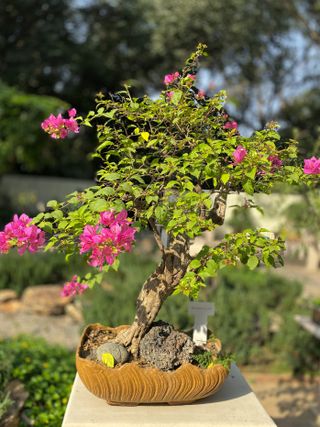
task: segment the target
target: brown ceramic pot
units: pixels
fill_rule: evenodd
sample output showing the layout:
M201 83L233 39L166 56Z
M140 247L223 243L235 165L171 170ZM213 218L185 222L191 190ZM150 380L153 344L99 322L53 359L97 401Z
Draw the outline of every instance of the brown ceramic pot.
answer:
M219 389L228 375L227 369L223 366L218 364L206 369L203 369L189 363L183 365L174 371L165 372L151 367L141 367L135 362L126 363L118 367L110 368L97 362L81 357L83 345L89 332L94 329L101 329L113 331L117 333L128 326L121 326L112 329L99 324L93 324L86 327L76 354L76 364L78 373L82 381L88 390L96 396L105 400L110 404L125 405L137 405L143 403L153 403L186 404L211 395Z

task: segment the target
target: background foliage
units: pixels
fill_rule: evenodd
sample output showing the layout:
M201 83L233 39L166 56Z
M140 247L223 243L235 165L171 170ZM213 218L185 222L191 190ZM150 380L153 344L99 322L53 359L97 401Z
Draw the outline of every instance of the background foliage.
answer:
M16 290L20 295L27 286L46 284L63 283L71 278L76 270L83 274L87 271L88 268L85 262L79 257L73 257L66 264L65 257L61 254L48 252L35 254L25 253L23 257L19 256L16 252L12 251L11 253L0 257L0 289L10 288Z
M313 150L312 138L318 138L317 110L319 95L318 86L320 75L316 62L320 46L320 32L318 28L320 17L319 0L286 0L280 3L276 0L265 2L262 9L259 0L199 0L195 8L193 0L168 1L164 6L161 1L135 0L130 1L120 0L111 1L91 0L84 2L61 0L48 0L40 3L36 0L0 2L0 81L26 94L57 97L78 108L80 112L93 108L95 92L118 90L124 81L131 81L137 94L148 92L154 94L161 88L163 74L174 71L199 41L209 46L209 57L204 63L202 86L208 91L227 87L230 94L229 107L247 132L282 114L284 128L290 136L293 131L300 136L304 144L303 151L310 154ZM93 175L92 169L85 168L74 156L89 151L93 141L83 134L68 161L73 167L62 168L56 161L42 166L37 160L37 149L34 147L34 161L25 169L21 169L21 163L9 163L14 171L79 176ZM26 143L21 138L21 128L12 126L11 141L13 152L21 145L24 152ZM14 124L17 116L26 131L30 130L29 121L24 120L25 112L16 111L12 119ZM38 124L40 119L31 116ZM47 110L42 110L42 118Z
M34 426L40 427L45 426L56 427L60 427L64 415L65 409L71 389L75 374L74 357L74 353L66 350L57 346L49 345L44 341L40 339L29 337L21 337L17 339L11 339L0 341L0 354L5 362L0 364L0 379L5 375L9 379L18 379L24 384L29 396L24 406L24 412L26 416ZM22 427L29 425L25 421L21 420L20 425Z

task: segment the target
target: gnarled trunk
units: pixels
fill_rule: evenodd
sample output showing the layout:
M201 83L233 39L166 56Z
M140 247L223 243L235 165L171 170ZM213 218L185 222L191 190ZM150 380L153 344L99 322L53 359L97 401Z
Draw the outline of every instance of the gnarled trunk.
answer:
M126 346L136 358L138 351L140 341L145 334L156 317L163 303L172 293L179 282L185 274L190 260L189 249L189 239L183 235L172 239L168 248L163 249L162 259L156 270L145 282L141 290L136 303L137 308L133 324L124 332L118 336L116 341Z

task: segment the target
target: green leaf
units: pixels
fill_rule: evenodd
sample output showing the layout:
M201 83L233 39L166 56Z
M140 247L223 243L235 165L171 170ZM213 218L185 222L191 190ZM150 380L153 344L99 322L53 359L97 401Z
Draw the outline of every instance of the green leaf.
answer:
M68 225L69 224L68 221L64 220L65 221L60 221L58 224L58 229L60 230L64 230Z
M114 181L119 179L120 178L120 174L116 173L109 173L105 175L104 174L103 178L108 181Z
M251 195L253 195L254 191L254 189L253 184L251 180L247 180L243 185L243 188L245 192Z
M56 200L51 200L47 202L47 207L54 209L58 208L59 204Z
M42 213L40 213L36 216L33 218L32 223L37 223L43 219L45 215L45 214L41 212Z
M115 109L114 109L110 111L106 113L105 112L105 116L112 119L114 116L117 110Z
M44 222L40 224L39 223L39 227L45 231L46 232L50 233L54 230L53 229L52 223L48 222Z
M227 173L225 173L221 175L221 181L224 185L225 184L229 181L230 177L231 176Z
M51 239L47 244L44 249L45 252L49 250L49 249L53 247L56 242L56 239Z
M201 264L200 260L196 259L195 259L193 260L192 260L189 266L190 269L195 269L201 266Z
M254 180L256 175L256 171L257 171L256 167L255 167L251 169L251 171L245 173L246 176L251 179Z
M146 202L149 204L153 202L157 202L159 198L157 195L150 195L146 196Z
M116 258L112 265L112 268L116 271L118 271L120 264L120 260L117 258Z
M51 215L52 215L52 217L56 219L60 219L64 217L62 216L64 216L62 211L60 210L57 210L53 211Z
M178 105L180 100L182 96L182 92L180 90L176 90L173 95L171 99L171 101L174 105Z
M259 259L255 256L251 256L248 258L247 265L251 271L252 270L254 269L258 266L259 262Z
M90 205L90 209L94 211L95 212L101 212L108 209L108 204L105 199L101 199L101 198L93 201Z

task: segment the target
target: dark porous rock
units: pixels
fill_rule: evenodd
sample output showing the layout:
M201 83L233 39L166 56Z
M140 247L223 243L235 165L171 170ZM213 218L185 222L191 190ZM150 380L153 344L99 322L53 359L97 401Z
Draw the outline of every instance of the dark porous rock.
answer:
M124 363L128 360L129 356L128 352L124 346L120 344L109 342L111 343L106 343L99 346L96 351L97 358L100 362L102 359L102 355L105 353L110 353L114 358L116 364L120 364Z
M187 334L174 330L174 327L164 322L158 321L160 322L155 322L149 331L143 338L140 343L140 355L144 362L146 362L159 369L166 371L178 368L181 364L191 362L195 347L195 345Z

